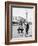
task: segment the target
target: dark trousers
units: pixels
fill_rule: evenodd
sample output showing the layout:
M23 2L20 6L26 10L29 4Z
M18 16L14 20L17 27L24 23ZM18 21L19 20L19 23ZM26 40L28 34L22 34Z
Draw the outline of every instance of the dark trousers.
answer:
M26 34L28 34L28 29L30 28L26 28Z

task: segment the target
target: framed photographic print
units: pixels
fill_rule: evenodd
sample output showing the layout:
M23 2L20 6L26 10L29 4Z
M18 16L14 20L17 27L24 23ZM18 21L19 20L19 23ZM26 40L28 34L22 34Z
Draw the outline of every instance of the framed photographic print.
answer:
M28 43L33 43L37 42L37 4L36 3L32 3L18 2L14 2L9 1L5 2L5 44L15 44Z

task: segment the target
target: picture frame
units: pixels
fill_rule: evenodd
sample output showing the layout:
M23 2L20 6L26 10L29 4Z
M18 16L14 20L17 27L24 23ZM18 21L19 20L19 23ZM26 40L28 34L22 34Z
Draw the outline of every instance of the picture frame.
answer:
M5 44L9 45L10 44L17 44L30 43L36 43L37 41L37 4L36 3L32 3L18 2L14 2L9 1L5 2ZM31 26L30 27L30 25L31 25Z

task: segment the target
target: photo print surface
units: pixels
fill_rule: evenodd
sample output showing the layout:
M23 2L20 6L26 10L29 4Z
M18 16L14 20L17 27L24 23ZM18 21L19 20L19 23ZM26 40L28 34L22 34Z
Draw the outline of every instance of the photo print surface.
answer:
M32 9L34 8L23 8L13 7L12 10L13 14L12 12L12 37L15 38L21 38L32 37L32 21L33 19L32 20L33 16L32 17L33 13L32 11L34 11Z

